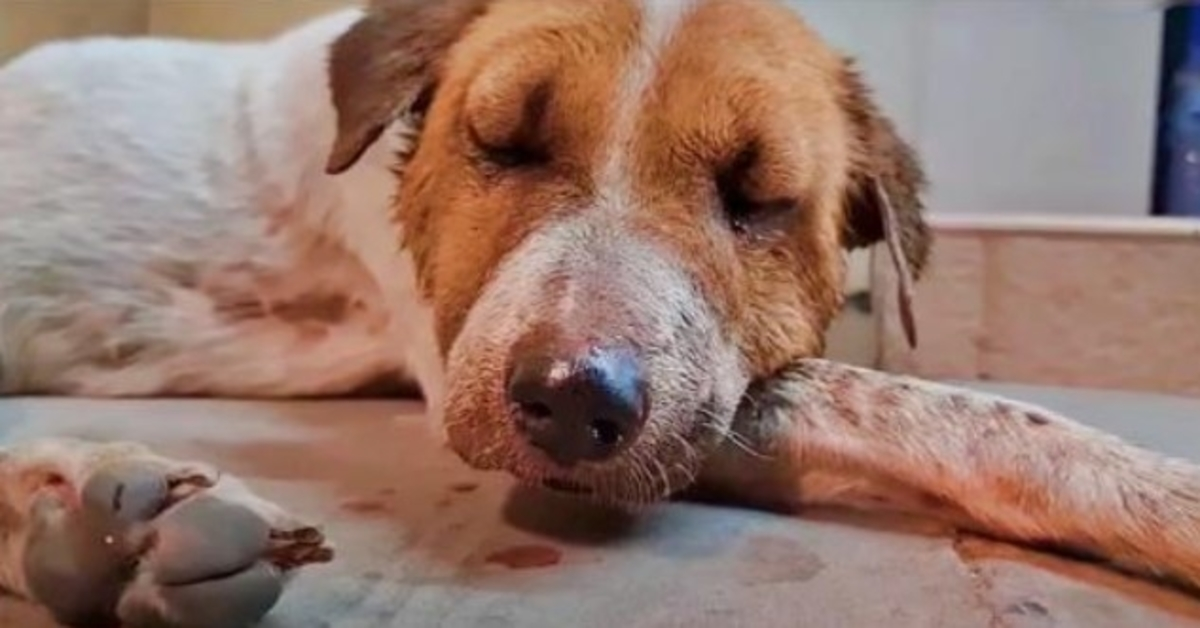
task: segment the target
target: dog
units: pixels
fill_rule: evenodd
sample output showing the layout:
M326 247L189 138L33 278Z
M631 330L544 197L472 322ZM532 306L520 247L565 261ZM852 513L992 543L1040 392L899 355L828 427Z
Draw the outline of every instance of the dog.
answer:
M1128 445L1040 407L822 360L825 331L841 308L847 252L884 242L906 286L925 266L932 246L920 199L925 183L917 157L878 107L859 73L786 6L765 0L374 0L365 7L324 16L265 42L218 44L152 39L50 43L0 69L0 387L4 393L119 397L197 395L262 398L353 394L380 382L416 384L454 452L477 469L506 471L522 481L617 504L647 504L681 493L720 496L751 506L790 508L813 503L913 511L1009 541L1082 552L1139 574L1200 586L1200 468ZM165 486L135 520L153 522L221 486L219 475L130 444L47 441L10 447L1 467L9 515L0 577L8 590L56 606L32 583L45 569L24 558L41 516L32 503L49 499L67 514L114 465ZM241 487L222 503L251 510L274 531L251 551L277 570L327 555L327 544L310 526ZM124 592L60 614L125 613ZM141 589L161 616L179 612L152 581Z

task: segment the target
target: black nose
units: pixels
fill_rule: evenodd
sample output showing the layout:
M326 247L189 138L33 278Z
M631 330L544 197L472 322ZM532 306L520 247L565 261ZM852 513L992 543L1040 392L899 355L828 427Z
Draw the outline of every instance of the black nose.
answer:
M529 442L564 467L584 461L599 461L612 457L634 438L644 424L647 411L646 384L641 362L631 349L587 347L579 353L561 352L543 346L516 354L508 385L509 400L517 407L516 421L518 428Z

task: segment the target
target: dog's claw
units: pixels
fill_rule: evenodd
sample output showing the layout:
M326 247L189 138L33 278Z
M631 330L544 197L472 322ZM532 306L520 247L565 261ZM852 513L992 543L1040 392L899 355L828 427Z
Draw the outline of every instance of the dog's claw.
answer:
M59 623L76 627L120 623L129 628L236 628L257 622L274 606L282 593L286 572L304 565L331 560L332 552L319 529L279 520L287 518L273 508L262 508L257 501L222 496L222 488L209 492L214 482L181 495L180 484L158 466L134 462L110 465L92 474L82 486L77 504L52 491L35 500L23 564L30 594L48 608ZM190 475L183 483L197 486L201 481Z
M290 530L273 529L270 533L271 547L267 553L267 561L286 572L308 564L328 562L333 559L333 551L326 544L326 540L323 533L315 527L303 527Z
M319 544L324 543L325 538L323 533L320 529L310 526L298 528L289 530L275 529L270 530L270 539L275 540L306 544Z
M273 549L268 553L267 560L272 564L286 572L310 564L330 562L333 557L333 550L327 547L312 545L292 546Z

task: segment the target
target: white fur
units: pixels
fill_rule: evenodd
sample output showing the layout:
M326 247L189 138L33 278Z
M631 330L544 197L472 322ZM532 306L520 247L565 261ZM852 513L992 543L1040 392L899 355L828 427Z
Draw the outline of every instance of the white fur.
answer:
M630 57L628 64L622 70L622 76L618 91L616 112L605 150L605 161L601 166L598 189L604 190L606 203L619 211L633 206L631 175L626 157L629 153L628 146L635 132L638 114L642 110L647 92L658 75L658 59L671 42L671 38L693 9L697 0L678 0L669 2L653 1L641 3L642 16L639 46Z
M411 261L396 250L399 236L387 218L395 181L389 170L396 145L381 141L350 171L337 178L324 174L324 161L334 136L334 114L327 91L326 52L328 45L360 16L356 9L322 18L267 42L228 46L149 39L47 44L17 59L0 72L0 92L5 94L0 119L0 360L22 363L22 373L7 372L8 389L42 389L106 395L205 392L258 396L336 392L397 369L409 370L436 401L441 370L428 309L417 299ZM280 324L232 325L218 317L212 292L181 284L160 267L195 270L207 284L285 300L313 289L315 283L352 292L364 302L364 314L340 324L306 331ZM95 356L79 355L79 345L105 344L114 354L149 344L156 353L122 368L105 368ZM117 326L118 319L133 316L138 324ZM246 261L257 265L258 275L246 273ZM48 327L48 317L59 317L58 327ZM82 335L102 342L80 342Z

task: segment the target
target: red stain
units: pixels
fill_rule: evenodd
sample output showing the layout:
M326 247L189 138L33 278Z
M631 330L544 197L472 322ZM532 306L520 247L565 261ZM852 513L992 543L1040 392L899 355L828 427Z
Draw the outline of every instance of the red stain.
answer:
M485 562L492 564L499 564L512 569L532 569L552 566L560 563L562 559L562 552L556 548L543 545L530 544L512 546L492 552L485 558Z
M364 498L356 498L343 501L340 506L345 511L361 514L377 514L389 511L388 505L383 502L376 499Z
M472 492L479 488L479 484L474 482L459 482L451 485L450 488L453 492L460 493L467 493Z

